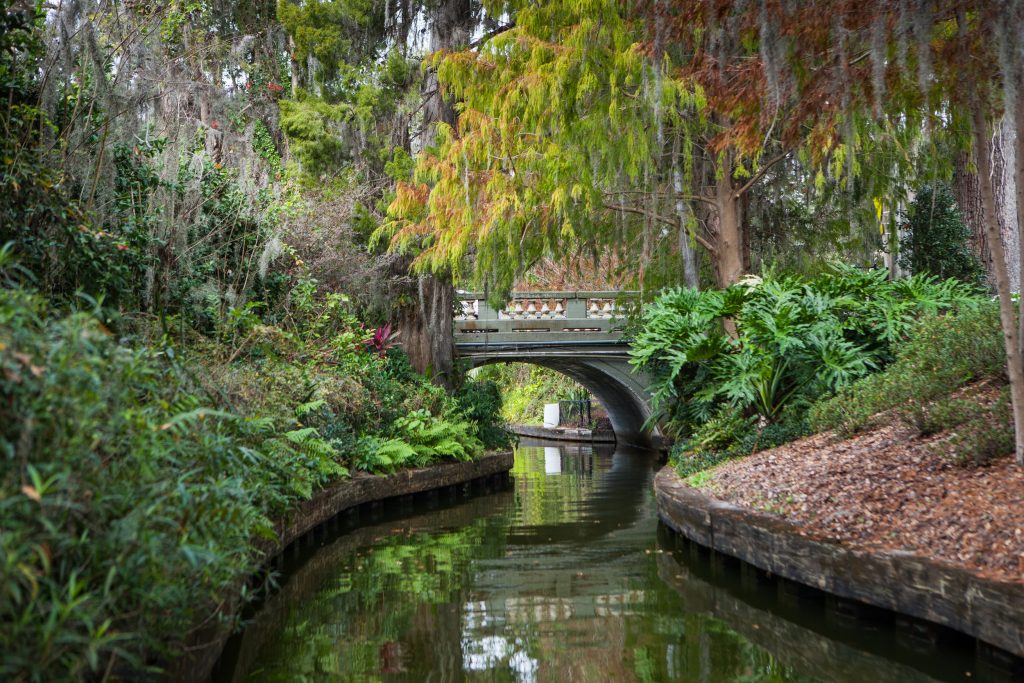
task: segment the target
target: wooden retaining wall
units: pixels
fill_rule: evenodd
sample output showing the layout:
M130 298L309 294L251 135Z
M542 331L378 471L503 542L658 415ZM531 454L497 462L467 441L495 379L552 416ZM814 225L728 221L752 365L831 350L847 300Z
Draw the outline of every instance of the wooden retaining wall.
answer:
M804 536L800 527L778 517L716 500L685 484L670 465L658 472L654 483L659 515L666 525L695 542L777 575L843 597L927 620L958 630L1018 656L1024 656L1024 584L986 579L967 570L906 552L882 550L856 550Z

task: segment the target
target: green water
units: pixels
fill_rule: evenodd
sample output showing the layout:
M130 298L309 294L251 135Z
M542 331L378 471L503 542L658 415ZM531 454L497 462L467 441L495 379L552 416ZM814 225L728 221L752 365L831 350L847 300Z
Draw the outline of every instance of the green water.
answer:
M814 596L684 544L658 525L651 487L657 457L652 453L597 451L578 447L520 447L510 483L468 495L449 492L412 501L392 502L345 517L285 563L280 588L263 603L244 632L230 644L213 678L219 681L818 681L1012 680L1004 665L980 664L969 645L912 623L855 613L820 595Z

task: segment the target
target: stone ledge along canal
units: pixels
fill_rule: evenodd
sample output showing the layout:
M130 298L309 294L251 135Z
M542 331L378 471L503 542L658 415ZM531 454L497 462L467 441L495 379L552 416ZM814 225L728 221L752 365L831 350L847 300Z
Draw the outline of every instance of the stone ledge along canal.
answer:
M837 599L767 575L682 540L659 524L651 484L659 462L657 453L523 441L508 483L470 486L367 505L344 514L280 561L279 588L255 608L244 631L230 641L213 675L213 681L687 681L714 682L851 681L891 682L1019 680L1021 662L939 627Z

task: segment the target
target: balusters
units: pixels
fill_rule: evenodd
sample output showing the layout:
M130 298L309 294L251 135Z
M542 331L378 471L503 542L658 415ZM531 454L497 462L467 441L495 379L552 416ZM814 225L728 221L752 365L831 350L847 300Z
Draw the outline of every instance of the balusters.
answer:
M554 330L599 332L613 329L602 321L617 320L638 312L642 305L638 300L631 298L632 293L624 293L625 296L613 296L613 292L571 292L560 296L556 292L516 293L503 308L496 310L491 308L483 298L477 298L473 295L458 301L453 310L454 321L462 323L477 323L477 325L467 325L467 331L478 332L483 331L479 324L485 321L529 321L549 323L557 320L560 324L554 327L522 325L513 329L517 331L543 331Z
M455 317L456 320L469 321L479 319L479 300L465 299L460 301L460 311Z

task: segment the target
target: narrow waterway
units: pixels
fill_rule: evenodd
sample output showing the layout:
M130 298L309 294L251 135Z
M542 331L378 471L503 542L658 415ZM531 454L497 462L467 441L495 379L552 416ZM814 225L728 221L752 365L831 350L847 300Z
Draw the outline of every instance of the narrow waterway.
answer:
M510 483L468 493L447 492L383 504L346 515L284 561L280 587L259 608L244 632L230 643L214 676L215 681L795 681L857 681L1010 680L1004 661L976 655L969 642L889 615L876 614L778 581L682 542L658 524L650 483L658 462L654 453L549 444L519 447Z

